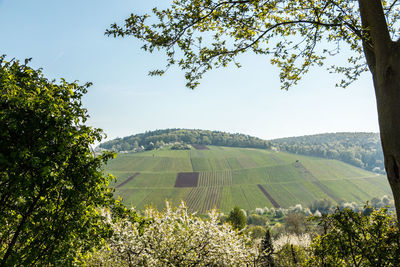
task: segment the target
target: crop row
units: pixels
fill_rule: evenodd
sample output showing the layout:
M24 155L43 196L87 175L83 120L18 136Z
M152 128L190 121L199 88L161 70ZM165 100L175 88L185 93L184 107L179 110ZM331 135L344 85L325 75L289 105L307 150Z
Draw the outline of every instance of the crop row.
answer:
M201 213L205 213L210 210L214 208L219 208L221 199L222 191L222 187L218 186L214 186L210 187L206 187L205 197L204 202L202 206Z
M184 199L185 202L191 212L194 212L202 210L201 209L202 204L202 200L204 196L206 189L205 187L195 187L190 190L190 191L186 196Z
M219 208L221 200L222 192L222 187L218 186L213 186L211 187L193 187L190 191L186 196L184 200L186 203L190 211L195 212L199 212L203 214L210 210L214 208Z

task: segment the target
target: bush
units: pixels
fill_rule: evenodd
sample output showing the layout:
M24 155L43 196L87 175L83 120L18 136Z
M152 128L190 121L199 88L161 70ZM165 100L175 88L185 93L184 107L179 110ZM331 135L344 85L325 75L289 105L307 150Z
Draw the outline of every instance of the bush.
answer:
M310 206L310 210L313 214L318 211L323 214L328 214L333 206L331 201L326 199L319 199L321 200L317 200Z
M191 146L187 144L183 143L177 143L173 145L172 145L170 149L173 150L191 150Z
M248 216L247 220L247 224L250 225L266 226L266 224L268 221L268 219L264 217L257 214L253 214L249 216Z
M249 232L253 240L261 239L265 236L266 232L266 231L265 227L259 226L255 226L248 228L249 229L245 232Z
M287 233L300 234L304 233L308 231L310 227L309 223L305 215L301 213L288 213L284 218L285 226L285 230Z

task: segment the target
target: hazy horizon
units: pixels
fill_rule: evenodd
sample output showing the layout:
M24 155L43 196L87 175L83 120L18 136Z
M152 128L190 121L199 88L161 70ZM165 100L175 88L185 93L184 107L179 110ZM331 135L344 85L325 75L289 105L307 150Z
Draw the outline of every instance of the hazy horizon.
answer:
M326 132L322 133L318 133L305 135L287 136L280 137L268 139L261 138L257 136L251 136L253 137L257 137L264 140L269 141L277 140L278 139L291 138L307 136L311 136L327 134L332 134L351 133L368 133L379 134L379 132ZM147 130L143 132L141 132L130 134L123 136L118 136L113 138L109 138L105 141L100 142L102 143L115 139L123 138L136 135L145 133L146 132L150 132L160 130L176 129L183 130L208 130L213 131L215 130L205 129L200 129L196 128L191 129L185 128L167 128L163 129L157 129ZM230 134L244 134L246 133L235 132L231 132L221 131L219 132L224 132ZM214 131L218 131L220 130L216 130Z

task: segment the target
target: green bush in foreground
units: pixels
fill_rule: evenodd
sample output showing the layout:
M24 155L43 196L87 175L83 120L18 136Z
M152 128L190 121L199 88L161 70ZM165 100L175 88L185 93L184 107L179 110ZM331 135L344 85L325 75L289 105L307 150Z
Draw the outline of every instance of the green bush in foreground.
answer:
M370 215L355 212L349 209L345 209L341 212L338 208L336 212L330 215L325 215L319 219L320 223L324 230L325 234L315 237L311 245L311 257L308 262L308 266L400 266L400 234L398 226L393 217L389 215L386 208L375 210L371 207L366 207L366 209L371 211Z
M102 131L84 125L88 115L81 105L81 98L90 84L81 86L61 80L60 84L45 79L40 70L35 70L27 66L16 61L6 62L3 55L0 59L0 211L0 266L71 265L78 253L85 253L101 243L103 239L111 235L112 229L99 212L99 207L107 207L124 209L113 199L112 192L108 187L110 176L104 174L101 168L114 154L108 153L95 157L89 146L102 138Z

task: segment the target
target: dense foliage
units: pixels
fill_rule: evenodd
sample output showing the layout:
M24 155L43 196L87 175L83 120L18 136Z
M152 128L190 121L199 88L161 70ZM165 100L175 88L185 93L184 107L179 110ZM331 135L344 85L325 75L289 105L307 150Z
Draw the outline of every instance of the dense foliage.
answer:
M214 210L210 212L206 220L189 213L186 207L183 203L177 208L170 207L167 201L166 209L161 212L153 208L147 208L143 213L149 222L148 226L144 228L142 233L139 232L138 225L126 220L121 220L112 224L115 233L108 241L108 245L85 260L89 265L100 266L247 266L251 265L257 255L257 250L252 244L250 238L246 235L240 234L228 224L220 222L220 215Z
M23 65L17 61L7 62L4 57L0 57L0 205L0 266L70 265L78 252L83 253L100 244L103 238L110 236L112 230L98 212L98 207L118 207L108 186L111 176L104 174L101 167L114 155L107 152L95 158L89 146L102 138L102 131L84 125L88 116L86 110L81 107L81 98L90 84L80 85L62 80L59 84L44 78L40 70L35 70L27 66L28 59Z
M283 151L306 155L340 160L349 164L375 172L384 173L385 168L384 163L382 148L379 135L378 133L330 133L328 134L323 134L295 137L275 139L270 141L271 146Z
M119 138L100 144L100 148L116 151L129 151L142 146L146 148L150 147L152 142L154 148L167 143L182 142L188 144L193 144L212 145L234 147L263 148L268 148L268 143L264 140L254 137L242 134L233 134L217 131L182 129L164 129L166 130L147 131L149 132L134 135L122 138Z
M400 233L396 222L393 217L388 214L385 208L375 210L371 207L364 209L373 211L370 215L360 212L355 212L349 209L339 210L338 208L335 213L322 217L318 220L325 233L316 237L313 241L311 247L312 256L309 260L308 265L311 266L400 266Z

